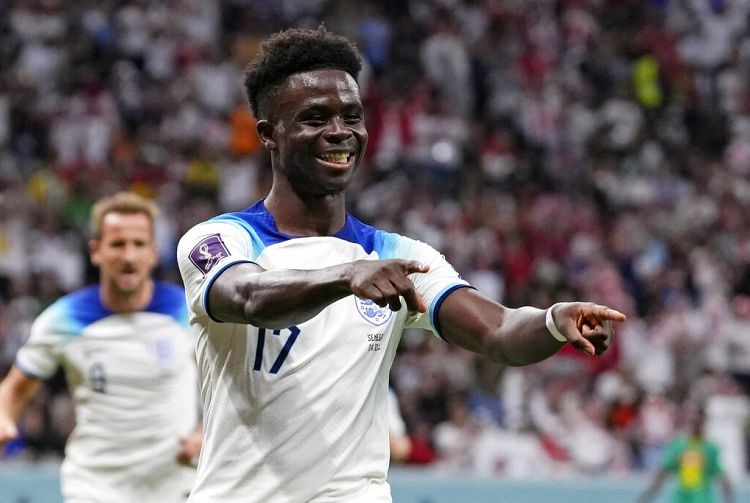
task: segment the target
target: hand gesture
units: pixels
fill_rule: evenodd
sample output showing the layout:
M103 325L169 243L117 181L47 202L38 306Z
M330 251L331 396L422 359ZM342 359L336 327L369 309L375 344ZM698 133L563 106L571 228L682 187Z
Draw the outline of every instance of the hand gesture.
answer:
M602 305L584 302L572 302L568 303L559 303L550 307L554 323L558 330L570 343L575 348L590 355L601 355L609 346L614 334L613 321L623 322L627 317L620 312Z
M413 273L426 273L430 267L415 261L396 259L387 260L361 260L352 262L349 274L349 287L352 293L359 298L372 300L381 307L389 306L391 310L396 311L401 308L400 296L404 298L408 311L427 312L427 306L421 295L417 292L413 283L407 276Z
M176 457L179 464L190 466L195 466L202 446L202 428L200 428L189 435L180 439L181 448Z

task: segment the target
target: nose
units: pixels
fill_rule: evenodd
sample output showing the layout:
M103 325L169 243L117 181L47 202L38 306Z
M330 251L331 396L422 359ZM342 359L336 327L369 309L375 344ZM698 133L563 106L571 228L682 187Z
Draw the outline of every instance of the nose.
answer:
M137 246L133 244L127 244L124 248L123 258L128 262L134 261L137 257L139 253L139 250Z
M339 142L349 138L352 134L351 130L347 126L341 117L335 115L329 122L328 126L325 132L325 137L328 141L335 142Z

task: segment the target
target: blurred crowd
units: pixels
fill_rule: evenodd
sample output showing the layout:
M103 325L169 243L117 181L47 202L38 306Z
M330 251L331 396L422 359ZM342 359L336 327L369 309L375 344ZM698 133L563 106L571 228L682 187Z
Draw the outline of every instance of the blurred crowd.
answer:
M197 0L0 0L0 374L7 370L35 315L61 294L96 280L85 254L88 210L95 199L125 187L154 198L162 210L156 231L162 254L158 277L179 282L174 253L177 239L188 227L219 212L243 209L262 196L269 185L270 165L257 140L242 86L242 69L267 34L287 26L316 27L320 24L355 39L367 62L361 81L370 135L367 159L349 194L350 211L366 222L422 240L442 251L460 274L484 293L512 307L528 304L544 307L561 300L596 300L628 314L611 349L601 358L588 358L566 348L559 356L529 368L502 368L422 331L405 333L391 376L413 450L406 461L446 472L518 477L637 472L656 468L665 445L681 427L684 407L697 402L707 407L709 437L719 442L730 477L737 482L747 475L750 375L750 0L224 0L216 3ZM58 456L73 419L62 376L57 376L36 399L23 418L24 440L8 446L5 456Z

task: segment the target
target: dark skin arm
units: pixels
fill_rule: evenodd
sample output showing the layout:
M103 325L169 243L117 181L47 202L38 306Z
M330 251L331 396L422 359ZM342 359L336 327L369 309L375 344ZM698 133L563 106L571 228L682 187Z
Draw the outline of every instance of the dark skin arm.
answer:
M442 304L439 315L441 334L445 339L468 350L485 355L494 361L515 366L532 364L543 360L556 353L564 344L552 337L545 324L546 311L531 307L512 309L495 302L473 289L464 288L451 293ZM552 308L553 318L558 329L575 348L590 355L601 354L608 348L613 333L612 321L622 321L626 318L622 313L597 304L585 302L556 303Z
M389 305L392 310L400 309L402 296L409 311L426 312L427 306L408 277L411 273L426 273L430 268L414 261L394 259L390 260L362 260L316 270L297 270L267 271L256 264L244 263L229 268L218 277L209 292L208 307L213 317L226 322L247 323L268 328L283 328L307 321L333 302L352 294L364 299L370 299L382 306ZM545 310L528 307L510 309L471 289L461 288L450 294L443 303L439 313L442 336L459 346L509 365L526 365L543 360L557 352L563 344L552 337L545 326ZM573 302L556 304L552 309L555 325L574 347L588 354L601 354L608 347L612 334L612 321L623 321L626 317L617 311L591 303Z
M218 277L209 292L208 304L212 317L226 322L245 323L272 329L285 328L309 320L333 302L353 294L360 298L372 300L382 307L389 305L392 310L400 309L402 296L410 311L426 312L427 306L407 276L412 273L427 272L429 268L415 261L392 259L388 260L362 260L316 270L293 270L267 271L254 263L243 263L229 268Z

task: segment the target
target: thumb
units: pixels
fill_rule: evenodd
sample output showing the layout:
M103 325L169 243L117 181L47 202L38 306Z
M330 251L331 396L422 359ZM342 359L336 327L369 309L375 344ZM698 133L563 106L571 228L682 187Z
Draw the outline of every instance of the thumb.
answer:
M568 337L569 342L574 348L591 356L595 356L595 349L592 343L575 330L565 335Z

